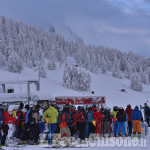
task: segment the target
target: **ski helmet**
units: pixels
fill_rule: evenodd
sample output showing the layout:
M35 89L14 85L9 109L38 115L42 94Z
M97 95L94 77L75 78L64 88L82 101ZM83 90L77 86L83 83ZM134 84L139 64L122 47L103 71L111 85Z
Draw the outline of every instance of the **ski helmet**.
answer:
M131 108L131 104L128 104L127 107L130 108Z
M139 108L136 104L135 108L138 108L139 110Z
M116 107L115 105L113 108L114 111L117 111L118 109L117 105Z
M0 105L0 110L5 111L7 108L5 105Z
M110 108L107 107L104 109L110 111Z

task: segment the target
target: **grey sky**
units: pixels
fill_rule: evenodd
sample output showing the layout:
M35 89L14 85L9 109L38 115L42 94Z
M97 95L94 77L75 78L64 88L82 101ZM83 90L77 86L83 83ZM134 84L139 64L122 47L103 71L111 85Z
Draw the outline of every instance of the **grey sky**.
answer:
M85 43L88 44L107 46L119 49L125 52L130 51L134 52L134 53L146 56L150 56L150 0L0 0L0 14L19 21L42 28L47 28L51 24L55 26L57 31L62 33L67 36L70 36L68 30L73 32L82 37Z

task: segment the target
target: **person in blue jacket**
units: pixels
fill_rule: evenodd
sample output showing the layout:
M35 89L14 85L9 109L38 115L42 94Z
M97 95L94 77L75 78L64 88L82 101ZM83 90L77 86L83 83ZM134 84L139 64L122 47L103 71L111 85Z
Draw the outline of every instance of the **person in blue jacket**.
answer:
M88 127L89 125L88 138L91 133L95 133L96 128L97 127L93 125L94 117L93 116L93 112L91 107L88 108L88 114L87 112L88 118Z
M141 111L140 111L138 106L135 106L134 110L132 112L131 116L133 121L134 127L133 132L133 136L136 136L136 132L138 132L138 137L142 136L141 135L141 121L142 115Z

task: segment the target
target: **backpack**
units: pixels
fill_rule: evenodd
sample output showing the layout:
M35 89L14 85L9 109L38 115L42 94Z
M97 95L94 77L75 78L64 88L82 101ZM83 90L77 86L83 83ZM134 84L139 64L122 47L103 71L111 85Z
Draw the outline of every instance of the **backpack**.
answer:
M69 122L69 113L68 115L65 111L62 115L62 121Z
M62 119L63 112L61 111L58 116L57 121L59 123L61 123Z

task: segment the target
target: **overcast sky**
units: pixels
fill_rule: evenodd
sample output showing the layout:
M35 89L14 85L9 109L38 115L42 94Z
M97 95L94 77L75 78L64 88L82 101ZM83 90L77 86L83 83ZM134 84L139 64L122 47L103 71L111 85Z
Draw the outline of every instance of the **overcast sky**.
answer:
M66 36L69 36L68 31L71 31L83 38L84 42L87 44L107 46L118 49L125 52L131 51L137 54L150 57L150 0L0 0L0 14L9 18L13 18L17 21L19 21L42 28L47 28L51 24L55 26L57 31L62 33Z

